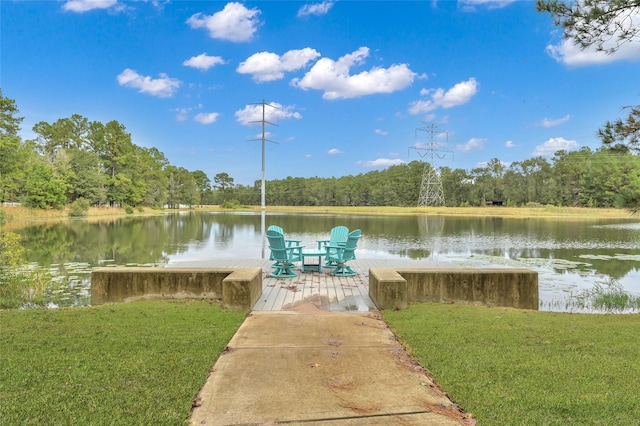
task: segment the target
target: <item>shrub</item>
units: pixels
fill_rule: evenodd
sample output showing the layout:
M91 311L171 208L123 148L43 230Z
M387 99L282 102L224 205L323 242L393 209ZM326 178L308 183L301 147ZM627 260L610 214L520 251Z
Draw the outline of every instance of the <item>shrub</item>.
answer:
M69 216L74 217L82 217L87 215L88 210L90 206L90 202L83 198L79 198L70 204Z
M222 208L229 209L237 209L242 207L242 206L238 200L231 200L229 201L225 201L221 206Z

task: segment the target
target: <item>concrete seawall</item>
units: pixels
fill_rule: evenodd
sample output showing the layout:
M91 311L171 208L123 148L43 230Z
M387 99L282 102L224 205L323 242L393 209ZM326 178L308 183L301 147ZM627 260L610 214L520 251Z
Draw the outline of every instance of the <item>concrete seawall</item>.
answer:
M538 296L538 273L529 269L456 268L409 269L370 268L369 287L370 297L379 309L401 309L406 307L409 302L438 302L445 303L454 302L537 310L539 305Z
M453 268L446 266L419 268L390 265L386 267L371 267L359 269L358 282L353 282L323 273L301 279L280 281L267 277L267 292L263 293L263 278L270 266L269 261L262 261L262 268L246 264L242 267L214 267L142 268L125 267L96 269L92 274L91 303L95 305L150 299L192 298L222 300L222 306L247 310L254 309L258 301L273 305L269 310L282 310L289 299L289 304L294 304L294 295L303 294L310 299L316 292L318 297L333 295L335 308L340 305L338 297L361 297L363 306L369 306L374 309L402 309L412 302L464 303L538 310L538 272L526 269L470 268ZM354 289L362 287L355 294ZM255 309L265 310L264 306Z
M145 268L123 267L121 268L101 268L93 271L91 277L91 305L150 299L200 298L221 300L225 307L244 309L251 309L259 297L262 291L262 268Z

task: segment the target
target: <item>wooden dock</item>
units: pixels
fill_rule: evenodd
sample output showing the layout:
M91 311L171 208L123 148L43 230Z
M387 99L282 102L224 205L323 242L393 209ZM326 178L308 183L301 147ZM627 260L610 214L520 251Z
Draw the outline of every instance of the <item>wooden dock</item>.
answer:
M259 311L286 311L313 305L317 308L328 311L357 311L364 312L378 310L369 297L369 268L406 267L420 268L437 266L437 262L390 259L357 259L348 263L358 274L351 277L336 277L331 274L331 269L324 268L322 272L302 272L298 263L294 269L298 276L294 278L275 278L270 275L272 262L267 259L220 259L216 260L190 261L177 262L168 266L175 267L215 267L219 268L244 267L261 267L263 271L263 292L252 310Z

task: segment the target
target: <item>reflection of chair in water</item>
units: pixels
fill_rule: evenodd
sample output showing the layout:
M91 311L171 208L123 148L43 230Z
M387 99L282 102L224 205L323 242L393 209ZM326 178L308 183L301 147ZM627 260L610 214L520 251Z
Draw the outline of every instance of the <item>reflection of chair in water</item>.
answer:
M345 245L335 246L325 246L327 263L332 262L336 265L332 273L334 276L353 276L358 274L349 266L345 263L356 258L355 254L355 250L357 247L358 240L361 235L361 231L359 229L349 233Z
M317 240L318 248L319 251L325 250L325 247L330 246L337 247L345 245L349 232L348 228L345 226L337 226L332 228L330 234L330 238L327 240ZM335 262L329 260L329 256L328 255L324 267L330 267L335 265ZM335 249L330 249L331 253L334 254L336 253Z
M276 261L273 266L275 270L270 274L275 277L286 278L292 278L298 276L292 269L294 266L294 262L302 260L302 250L303 246L298 246L288 247L282 234L273 230L267 230L267 238L269 242L269 247L271 251L271 259Z
M278 233L283 236L286 247L292 247L290 248L301 247L301 240L294 240L285 238L283 229L279 226L275 225L270 225L267 231L273 231ZM293 261L302 261L302 256L300 250L292 250L293 256ZM270 256L270 260L277 260L273 258L273 251ZM273 266L276 267L277 261Z

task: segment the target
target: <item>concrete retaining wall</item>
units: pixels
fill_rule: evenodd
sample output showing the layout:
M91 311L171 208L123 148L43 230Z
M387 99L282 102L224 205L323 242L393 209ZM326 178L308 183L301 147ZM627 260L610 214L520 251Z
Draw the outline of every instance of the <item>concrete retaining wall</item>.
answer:
M498 306L538 310L538 273L529 269L449 268L425 269L406 269L372 268L369 272L369 293L373 301L379 309L401 309L406 307L409 302L448 302L479 304L489 306Z
M225 307L244 309L251 309L259 297L262 291L262 268L143 268L124 267L120 268L102 268L94 270L91 277L91 305L150 299L199 298L212 299L221 299Z

